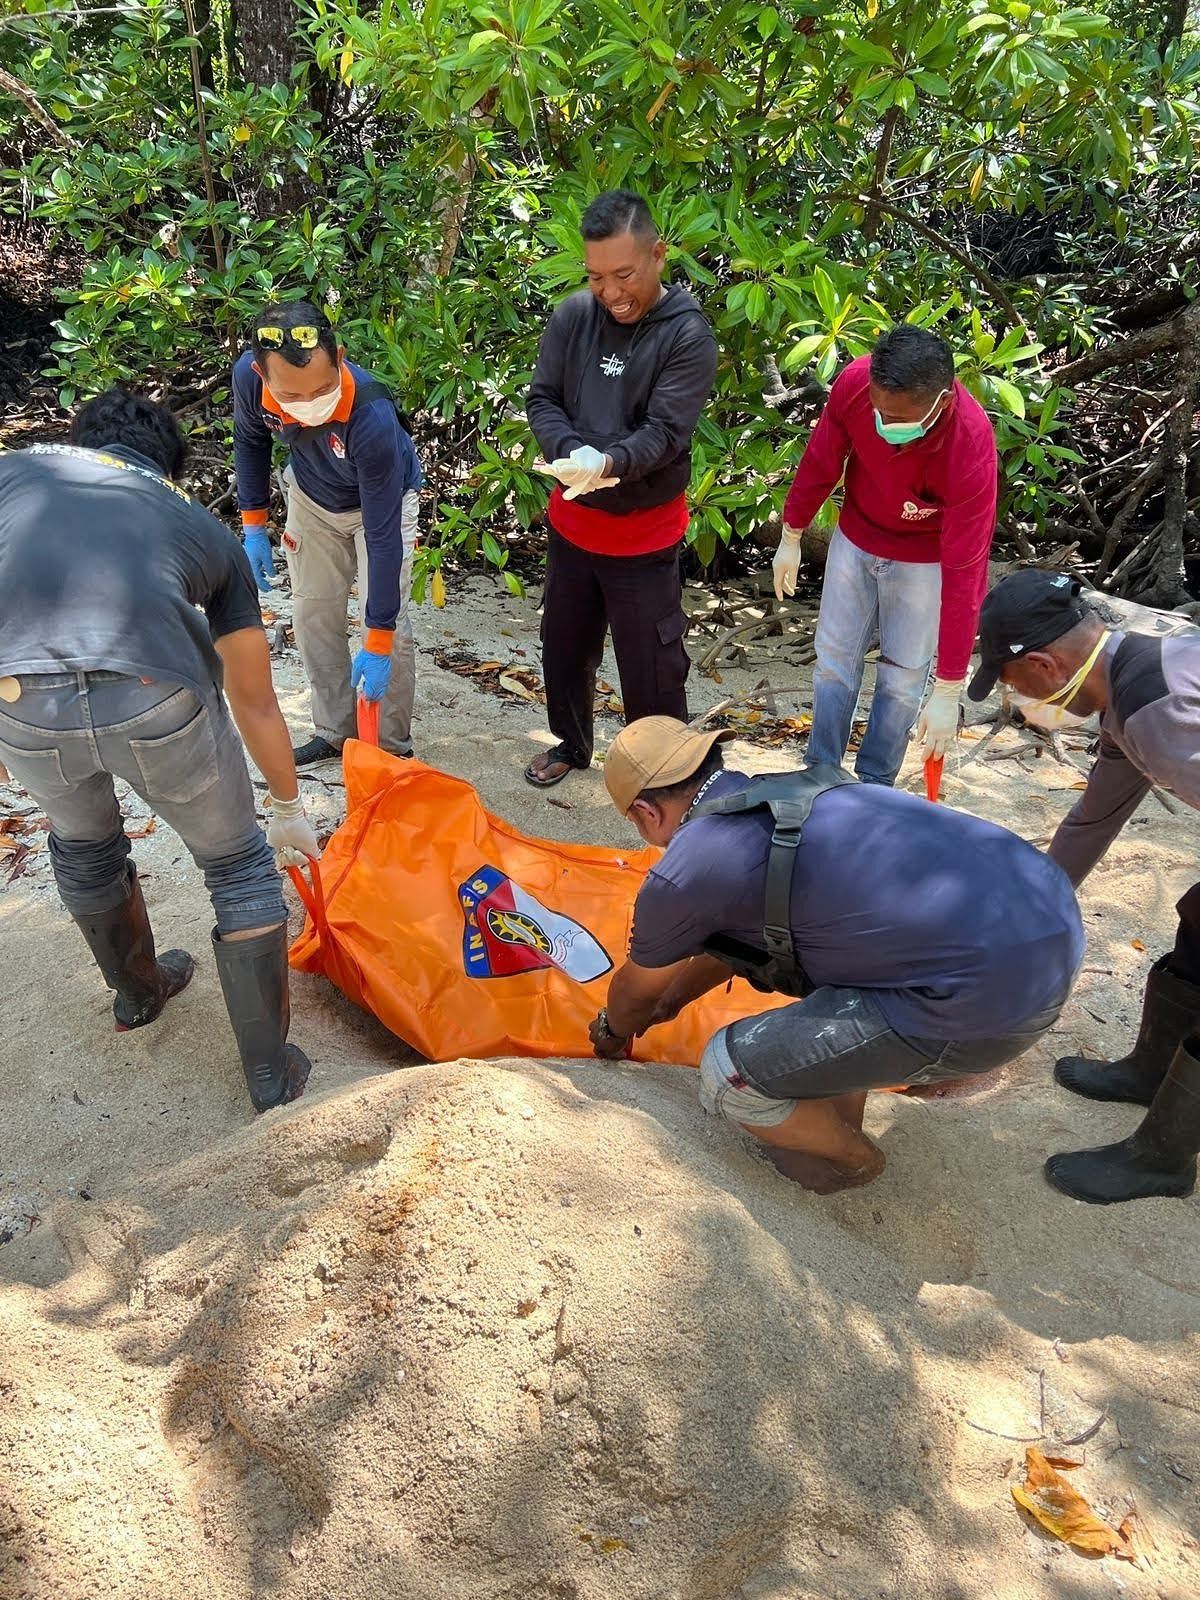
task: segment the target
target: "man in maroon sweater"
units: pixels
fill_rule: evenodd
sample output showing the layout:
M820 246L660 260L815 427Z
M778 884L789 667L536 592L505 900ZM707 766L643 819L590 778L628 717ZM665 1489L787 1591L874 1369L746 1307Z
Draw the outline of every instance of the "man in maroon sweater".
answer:
M880 645L874 699L855 769L859 780L893 785L937 654L936 677L917 731L925 755L943 755L957 735L960 701L987 582L987 561L994 530L998 480L996 447L991 422L977 401L955 380L953 356L945 342L928 331L903 324L882 337L871 356L855 360L838 376L798 468L785 505L782 537L773 565L777 598L794 593L803 533L840 481L844 481L840 520L829 549L816 634L813 723L807 750L807 762L842 764L858 702L866 654L877 637Z

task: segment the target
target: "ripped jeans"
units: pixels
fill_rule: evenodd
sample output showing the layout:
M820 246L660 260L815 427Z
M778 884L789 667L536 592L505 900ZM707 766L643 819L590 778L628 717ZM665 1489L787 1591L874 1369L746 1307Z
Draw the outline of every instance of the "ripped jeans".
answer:
M180 837L204 874L221 935L280 925L287 916L273 853L258 823L244 749L221 697L206 705L192 690L107 672L74 671L18 678L21 692L16 702L0 704L0 762L43 809L50 823L49 848L58 891L68 912L85 915L116 909L127 896L129 843L115 795L113 775L123 778Z
M869 720L854 767L860 781L892 785L902 765L909 735L918 715L936 645L940 615L941 569L939 563L906 562L871 556L850 542L839 528L830 541L815 639L817 659L813 683L813 718L805 762L842 765L860 695L866 655L878 635L880 650Z

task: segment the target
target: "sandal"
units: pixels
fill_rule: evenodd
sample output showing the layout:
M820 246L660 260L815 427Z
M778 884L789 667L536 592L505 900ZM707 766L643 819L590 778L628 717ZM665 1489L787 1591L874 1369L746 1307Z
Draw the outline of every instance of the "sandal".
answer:
M571 771L576 770L576 765L562 746L558 746L534 757L524 771L525 780L534 787L545 788L553 787L565 779ZM546 775L549 769L560 766L562 770L551 776Z

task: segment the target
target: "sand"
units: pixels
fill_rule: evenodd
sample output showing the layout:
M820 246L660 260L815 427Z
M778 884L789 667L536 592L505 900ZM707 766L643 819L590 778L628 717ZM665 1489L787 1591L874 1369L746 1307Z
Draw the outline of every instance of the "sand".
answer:
M1085 889L1088 966L1048 1045L985 1081L929 1098L876 1096L866 1126L888 1154L886 1174L870 1189L818 1200L783 1182L736 1130L701 1116L691 1071L581 1062L424 1063L319 979L294 979L294 1033L316 1062L308 1094L296 1106L252 1118L207 949L211 915L198 874L165 825L135 846L160 944L186 944L201 960L195 982L151 1029L115 1036L106 993L53 893L43 850L0 896L0 933L7 998L0 1056L0 1523L0 1594L7 1600L241 1600L250 1595L316 1600L908 1600L1088 1600L1107 1593L1181 1600L1200 1591L1198 1200L1087 1208L1050 1191L1039 1174L1046 1153L1123 1135L1137 1113L1068 1097L1049 1078L1056 1053L1121 1048L1134 1030L1147 966L1172 938L1174 900L1194 880L1200 818L1147 802ZM420 612L419 752L478 784L489 805L529 830L563 838L629 842L594 770L539 796L520 779L525 761L549 740L536 704L505 704L432 664L435 646L537 665L535 598L511 602L477 578L452 585L448 608ZM1076 1455L1079 1487L1117 1521L1134 1501L1155 1543L1149 1565L1086 1560L1027 1524L1009 1497L1029 1437L1060 1447L1101 1420ZM945 799L1047 840L1080 778L1048 760L975 764L945 777ZM780 639L750 644L748 662L696 687L697 708L759 681L807 683ZM333 765L303 786L323 826L336 824L342 795ZM281 700L296 732L305 729L304 689L294 657L277 663ZM736 745L733 753L755 770L794 764L795 751Z

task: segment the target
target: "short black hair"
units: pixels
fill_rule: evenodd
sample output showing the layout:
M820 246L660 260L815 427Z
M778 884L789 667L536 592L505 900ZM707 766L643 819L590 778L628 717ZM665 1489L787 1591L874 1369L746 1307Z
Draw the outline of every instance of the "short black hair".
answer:
M921 398L932 398L953 385L955 376L953 353L946 341L930 331L907 324L901 324L887 332L876 344L870 360L870 377L878 386L895 393L905 393Z
M186 446L176 419L166 406L115 386L83 404L74 415L70 431L70 442L85 448L101 449L113 445L123 445L154 462L172 479L180 478L186 458Z
M625 189L616 189L600 194L591 201L584 212L581 223L581 231L584 241L596 241L605 240L629 232L643 240L652 242L658 239L658 232L647 201L636 192Z
M658 804L687 792L702 783L715 773L724 769L724 755L722 742L714 742L695 771L683 779L666 786L643 790L635 798Z
M268 307L254 318L248 338L256 360L263 365L268 355L278 355L287 363L298 368L306 367L311 361L315 348L323 351L335 366L338 360L338 343L336 335L324 312L312 302L300 300ZM302 325L318 328L318 339L315 347L306 349L285 338L282 346L263 344L259 338L259 328L281 328L285 333Z

